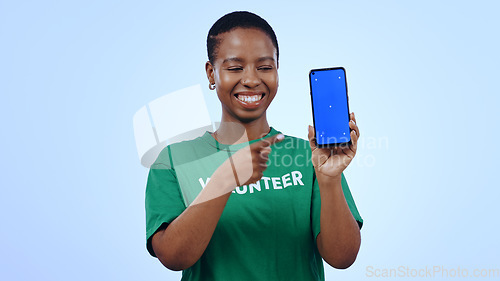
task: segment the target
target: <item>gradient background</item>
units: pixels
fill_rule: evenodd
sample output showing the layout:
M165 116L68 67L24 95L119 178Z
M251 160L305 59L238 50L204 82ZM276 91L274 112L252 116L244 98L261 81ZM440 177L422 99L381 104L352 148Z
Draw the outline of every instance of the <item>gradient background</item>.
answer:
M232 10L250 10L266 18L276 31L280 47L280 86L277 97L269 109L268 118L272 126L288 134L306 138L308 124L312 123L307 75L311 68L344 66L347 71L351 110L355 112L361 132L359 153L345 173L360 212L365 221L362 231L362 245L356 263L347 270L326 269L326 280L367 280L367 266L382 269L403 266L417 269L431 267L479 269L499 268L499 186L497 182L499 150L497 145L500 100L497 85L499 73L499 5L497 1L353 1L349 4L338 1L286 2L257 1L236 5L233 0L176 4L158 1L0 1L1 174L0 179L0 280L179 280L181 273L169 271L147 253L145 246L144 191L148 169L141 166L136 151L132 125L133 114L143 105L170 92L196 84L202 84L211 114L215 120L219 118L219 105L214 92L209 92L204 70L206 33L215 20Z

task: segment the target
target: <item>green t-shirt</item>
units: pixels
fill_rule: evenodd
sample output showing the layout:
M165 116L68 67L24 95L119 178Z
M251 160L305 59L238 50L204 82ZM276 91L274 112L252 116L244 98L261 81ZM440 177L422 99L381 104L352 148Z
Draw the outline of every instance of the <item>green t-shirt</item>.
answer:
M182 280L215 280L219 281L292 280L325 280L322 259L317 249L315 241L320 231L320 194L311 160L311 150L308 141L286 135L284 140L271 146L272 151L269 157L268 166L261 180L255 184L244 185L236 188L230 196L212 237L203 255L193 266L183 271ZM225 145L219 143L207 132L202 136L193 140L173 144L165 148L151 167L148 178L146 190L146 221L147 249L151 255L155 256L151 243L151 237L163 225L171 222L185 210L207 183L214 171L233 153L249 143L234 145ZM342 186L345 198L354 217L361 228L363 221L359 214L345 179L342 174ZM280 133L272 128L267 137Z

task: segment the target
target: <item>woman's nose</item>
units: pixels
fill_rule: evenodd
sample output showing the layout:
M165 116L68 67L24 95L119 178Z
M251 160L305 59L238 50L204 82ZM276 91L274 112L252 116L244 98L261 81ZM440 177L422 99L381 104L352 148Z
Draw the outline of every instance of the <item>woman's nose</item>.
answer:
M257 70L252 69L250 70L245 70L242 77L241 82L243 85L249 88L253 88L257 86L261 83L261 80L256 71Z

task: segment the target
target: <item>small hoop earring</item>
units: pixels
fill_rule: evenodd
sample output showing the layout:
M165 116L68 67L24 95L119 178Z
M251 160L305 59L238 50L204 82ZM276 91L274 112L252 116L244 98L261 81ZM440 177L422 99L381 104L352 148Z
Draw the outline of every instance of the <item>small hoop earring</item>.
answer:
M215 90L216 86L215 88L215 83L211 84L213 83L209 83L209 89L211 90Z

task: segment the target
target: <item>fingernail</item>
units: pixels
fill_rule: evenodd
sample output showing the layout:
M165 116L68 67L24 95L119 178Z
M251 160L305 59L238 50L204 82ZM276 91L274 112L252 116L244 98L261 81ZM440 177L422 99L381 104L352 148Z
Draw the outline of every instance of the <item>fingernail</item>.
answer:
M284 139L284 135L283 134L279 134L277 137L277 140L283 140Z

